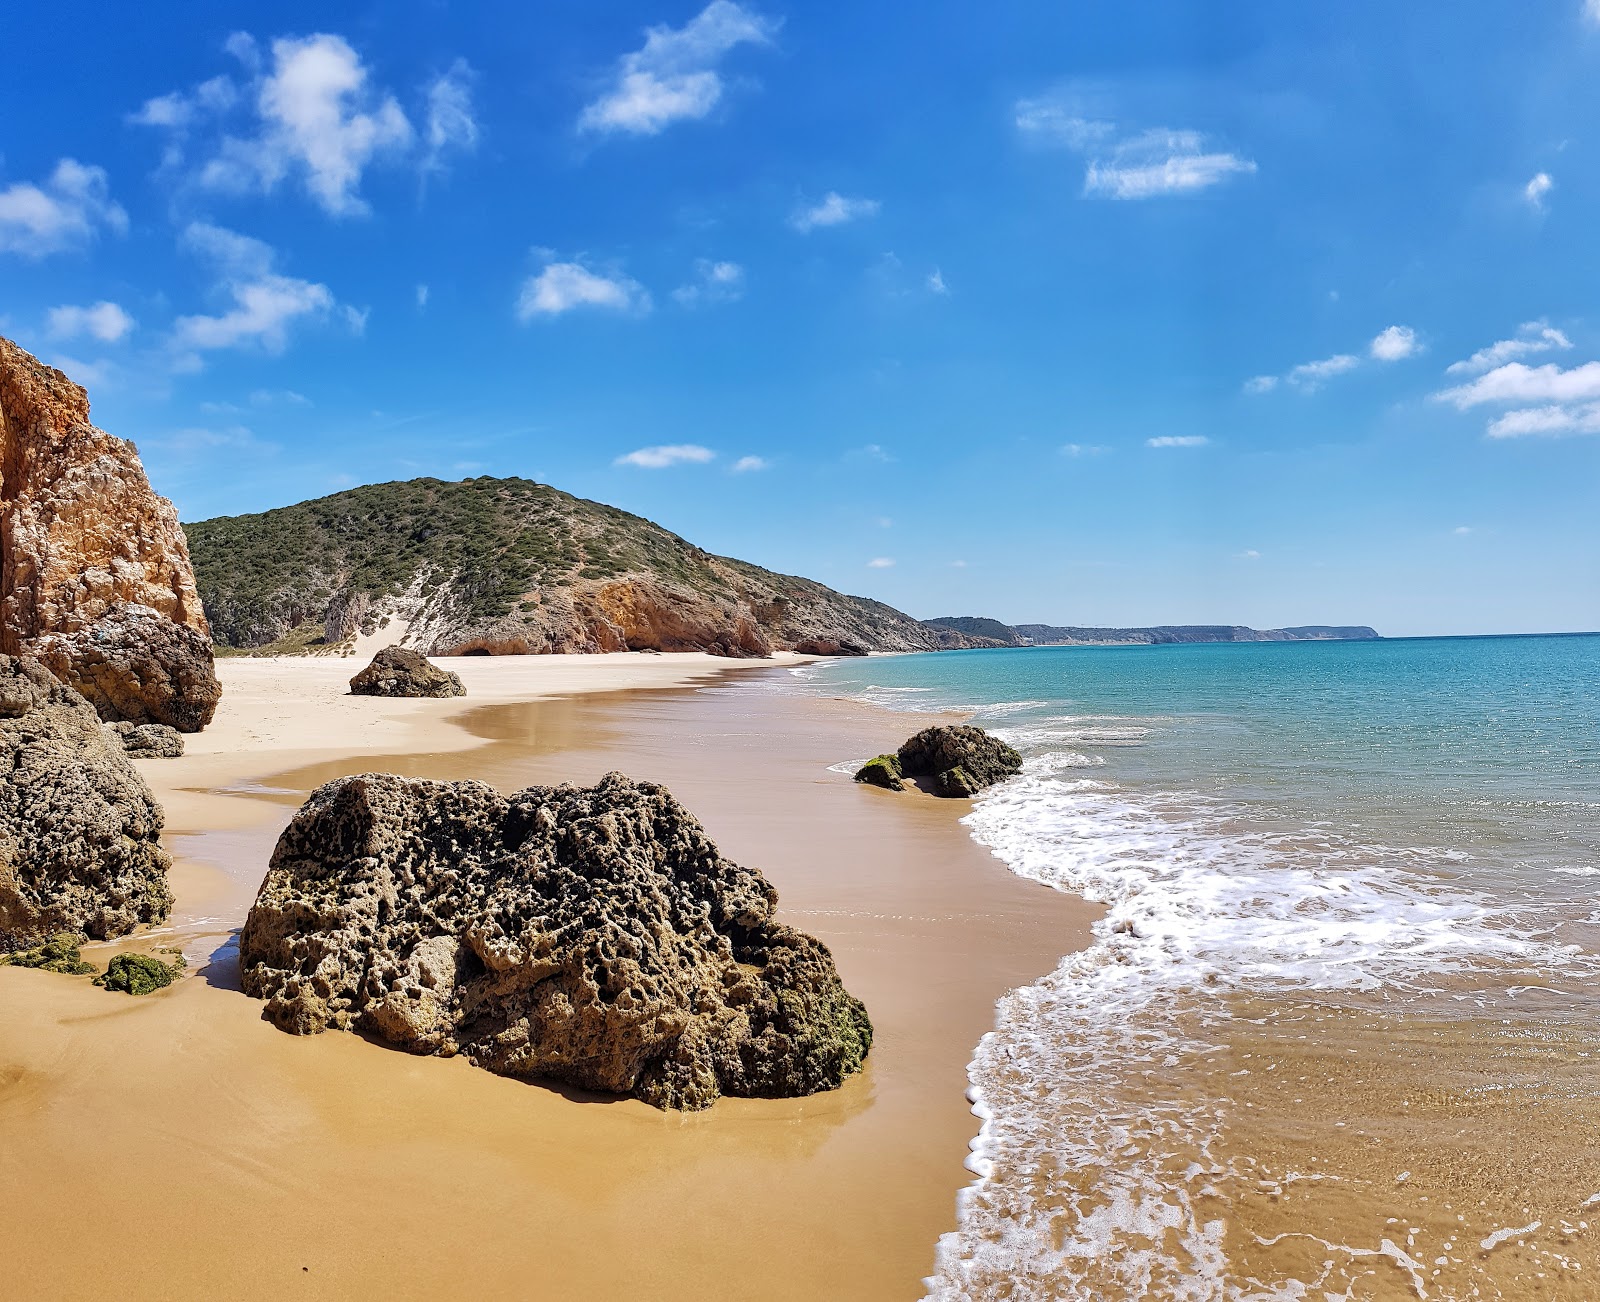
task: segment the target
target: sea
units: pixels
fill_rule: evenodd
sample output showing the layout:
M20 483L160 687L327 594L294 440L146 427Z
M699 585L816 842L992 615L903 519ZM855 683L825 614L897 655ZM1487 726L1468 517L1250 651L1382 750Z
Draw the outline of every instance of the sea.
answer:
M826 662L794 671L793 688L907 711L960 710L1022 751L1025 772L974 800L966 829L1014 872L1105 906L1092 944L1006 996L970 1064L973 1175L926 1285L929 1299L1137 1299L1600 1298L1600 635L1325 642L1000 649Z

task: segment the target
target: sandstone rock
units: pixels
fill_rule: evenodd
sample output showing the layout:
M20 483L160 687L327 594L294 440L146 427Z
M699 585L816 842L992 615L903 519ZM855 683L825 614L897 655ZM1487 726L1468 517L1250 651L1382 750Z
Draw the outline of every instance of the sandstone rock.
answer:
M954 798L969 797L1022 771L1022 758L1016 750L979 728L967 725L931 727L916 734L899 747L898 758L903 777L931 779L933 794Z
M106 732L126 754L136 758L180 758L184 752L183 736L176 729L160 724L135 724L124 721L104 726Z
M37 655L65 682L83 692L107 720L158 721L191 732L209 722L220 692L214 673L208 625L198 597L185 539L172 505L152 492L134 446L91 425L86 391L10 342L0 338L0 653Z
M466 691L458 675L440 668L414 650L396 646L379 649L372 662L350 680L350 694L389 697L416 697L439 698L464 696Z
M810 637L802 640L794 645L793 650L802 655L860 657L870 654L867 649L851 642L822 637Z
M7 779L0 787L0 931L26 941L64 931L106 940L167 917L172 899L167 880L169 858L158 842L164 816L145 783L118 746L110 741L90 704L34 661L0 654L0 769Z
M902 791L905 787L897 755L885 754L871 759L858 770L854 776L854 780L860 783L874 785L895 791Z
M332 1027L371 1034L413 1052L464 1056L495 1073L638 1097L659 1107L703 1109L721 1094L762 1097L795 1096L832 1088L861 1066L873 1036L865 1010L844 988L825 945L774 920L776 893L760 874L723 859L698 823L664 788L613 773L593 787L534 787L506 797L477 782L436 782L373 774L342 779L316 790L283 833L242 933L240 951L245 992L266 1001L265 1016L284 1031L306 1034Z

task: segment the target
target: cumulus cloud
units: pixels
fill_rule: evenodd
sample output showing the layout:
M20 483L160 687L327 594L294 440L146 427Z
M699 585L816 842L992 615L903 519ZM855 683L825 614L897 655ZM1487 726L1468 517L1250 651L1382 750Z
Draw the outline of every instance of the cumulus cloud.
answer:
M875 557L867 562L867 567L876 569L889 568L894 566L896 562L893 558L885 557Z
M831 190L818 203L803 205L792 214L789 220L792 227L803 234L820 227L833 227L876 215L881 207L879 200L861 197L847 197Z
M734 301L743 296L745 281L745 271L741 265L733 262L699 259L695 262L693 279L673 291L673 298L685 306Z
M759 456L749 455L741 457L733 463L731 469L733 473L747 473L761 471L770 468L770 462Z
M1524 199L1536 210L1542 213L1545 209L1547 197L1554 187L1554 181L1548 173L1541 171L1528 181L1523 190Z
M651 297L642 285L618 271L608 274L592 270L579 262L550 262L523 282L517 306L517 318L524 322L540 316L557 316L576 309L589 308L639 315L649 312L652 305Z
M1165 128L1129 129L1112 120L1094 114L1084 95L1069 93L1022 100L1015 107L1015 124L1024 137L1070 150L1085 158L1084 196L1128 201L1198 193L1238 176L1255 173L1256 162L1215 146L1198 130Z
M1379 361L1390 362L1405 359L1419 351L1420 345L1414 330L1406 326L1394 325L1386 328L1373 339L1369 346L1370 355Z
M607 89L583 109L578 124L580 131L602 134L656 135L673 122L705 118L722 98L726 86L717 65L740 44L770 45L780 24L728 0L715 0L681 28L662 26L647 28L644 47L623 56Z
M653 446L638 449L615 458L614 465L652 469L660 469L682 464L702 464L712 461L717 454L703 446L691 444Z
M114 343L120 340L134 328L135 321L120 305L105 300L89 306L64 305L50 309L47 315L47 328L53 338L70 339L85 335L105 343Z
M1469 382L1433 394L1434 400L1451 403L1461 411L1488 404L1510 408L1492 419L1485 430L1489 437L1499 439L1533 436L1557 436L1600 433L1600 360L1565 369L1551 362L1532 367L1520 362L1507 362Z
M125 211L110 198L108 177L103 169L63 157L42 184L19 182L0 190L0 250L33 259L86 246L104 229L119 235L126 232L129 222Z
M218 314L181 316L173 325L172 343L179 352L180 368L197 369L201 352L240 347L256 347L270 353L280 353L286 346L291 328L301 320L325 317L337 306L334 295L326 285L284 275L275 270L276 252L262 241L207 223L192 223L184 232L181 241L185 249L209 265L216 278L214 292L232 305Z
M1498 341L1474 353L1470 358L1451 364L1446 371L1451 374L1471 374L1486 371L1521 357L1551 351L1571 349L1573 345L1566 335L1543 320L1520 324L1513 338Z
M1498 439L1531 436L1555 437L1571 434L1600 434L1600 402L1585 405L1565 406L1553 404L1535 408L1512 410L1491 421L1487 427L1489 437Z
M224 46L243 66L243 78L215 77L186 92L173 92L148 100L128 120L168 132L164 166L184 173L201 188L233 193L272 192L288 181L298 183L328 214L344 217L369 211L359 191L366 171L377 164L412 165L424 172L439 171L449 153L474 149L480 135L471 100L472 70L461 59L423 88L420 134L394 93L374 85L371 71L344 37L326 33L272 40L269 61L249 35L235 32ZM192 148L200 160L191 168L187 159Z
M1186 435L1182 436L1165 436L1153 437L1146 440L1147 447L1162 449L1171 448L1190 448L1206 446L1210 441L1208 437L1200 435Z

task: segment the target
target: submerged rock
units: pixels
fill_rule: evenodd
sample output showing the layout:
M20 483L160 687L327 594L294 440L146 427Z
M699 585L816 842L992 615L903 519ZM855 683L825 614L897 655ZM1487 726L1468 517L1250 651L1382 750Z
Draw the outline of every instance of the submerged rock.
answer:
M441 698L465 696L465 688L457 674L441 669L417 651L396 646L379 649L369 665L350 680L350 694L370 696Z
M184 755L183 735L170 726L159 724L136 724L123 721L117 723L104 725L107 733L129 755L136 758L175 758Z
M878 786L895 791L902 791L905 785L898 758L895 754L883 754L868 761L854 774L854 780L860 783Z
M194 732L210 721L220 695L205 614L198 594L185 538L171 503L153 493L134 446L90 424L88 394L61 372L43 364L10 341L0 338L0 549L7 570L0 591L0 653L36 655L61 680L82 693L107 721L157 722Z
M105 940L166 917L173 902L167 879L169 858L158 842L164 816L146 784L117 744L109 740L93 707L34 660L0 654L0 769L7 778L0 786L0 931L25 940L65 931Z
M659 1107L703 1109L719 1096L788 1097L834 1088L861 1066L873 1038L866 1010L844 988L824 944L773 920L777 894L759 873L724 860L696 820L662 787L612 773L593 787L532 787L507 797L478 782L434 782L373 773L334 781L315 791L282 835L240 939L244 991L266 1001L265 1017L283 1030L306 1035L330 1027L364 1032L416 1053L458 1055L499 1074L633 1096Z
M916 734L905 742L898 750L899 767L904 778L928 778L934 795L955 798L968 797L1019 773L1022 767L1022 758L1016 750L978 727L967 725L930 727Z

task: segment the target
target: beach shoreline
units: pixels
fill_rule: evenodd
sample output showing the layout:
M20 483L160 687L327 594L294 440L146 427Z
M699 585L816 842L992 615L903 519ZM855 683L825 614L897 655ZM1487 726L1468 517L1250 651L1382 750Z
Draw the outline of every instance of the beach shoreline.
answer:
M470 1277L485 1297L569 1290L662 1298L917 1298L970 1173L961 1163L978 1125L965 1100L966 1067L1004 991L1037 978L1089 938L1090 906L1015 876L958 826L966 803L906 799L856 786L827 765L895 746L920 720L862 704L767 690L751 665L696 655L451 660L470 691L464 700L395 702L336 696L353 661L223 661L224 709L181 760L140 763L167 808L178 906L164 931L194 956L197 972L157 998L130 1001L48 973L0 972L0 1193L10 1193L22 1286L82 1289L198 1297L241 1277L315 1296L437 1296ZM802 1100L723 1100L705 1114L682 1115L503 1080L456 1061L411 1057L335 1033L299 1040L274 1031L240 993L230 944L278 831L311 786L367 769L479 778L505 789L558 780L592 781L611 768L666 784L701 820L726 855L761 868L780 891L780 917L828 942L847 986L867 1003L878 1033L866 1070L839 1090ZM130 1221L74 1232L78 1216L131 1183L168 1192ZM394 1236L428 1245L396 1253ZM60 1196L38 1195L44 1171ZM313 744L339 729L339 747Z

